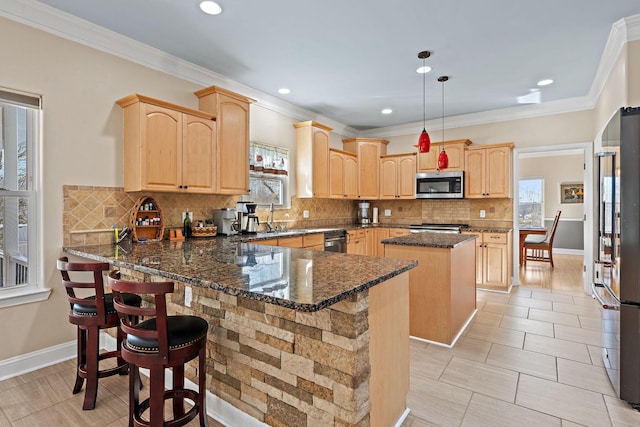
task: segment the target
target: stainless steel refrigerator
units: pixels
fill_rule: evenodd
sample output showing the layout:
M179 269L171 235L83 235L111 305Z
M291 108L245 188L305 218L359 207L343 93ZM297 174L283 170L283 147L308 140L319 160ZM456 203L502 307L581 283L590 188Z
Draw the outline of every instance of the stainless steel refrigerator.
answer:
M640 108L627 107L618 110L605 129L602 141L603 151L598 154L599 195L598 212L598 255L595 261L597 266L593 293L602 305L603 335L603 362L610 379L620 398L632 404L636 409L640 409Z

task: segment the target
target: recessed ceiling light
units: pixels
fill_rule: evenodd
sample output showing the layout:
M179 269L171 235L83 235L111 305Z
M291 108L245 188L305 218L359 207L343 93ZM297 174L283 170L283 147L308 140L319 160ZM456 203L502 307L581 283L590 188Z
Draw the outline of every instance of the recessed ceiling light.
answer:
M415 71L418 73L422 74L430 72L432 69L431 67L427 66L421 66Z
M201 10L206 13L212 15L216 15L221 14L222 10L221 6L217 3L213 1L201 1L200 6Z
M554 81L551 79L542 79L544 80L540 80L537 84L539 86L544 86L552 84Z
M386 109L381 110L381 113L387 115L392 113L393 111L393 110L389 108L384 108Z
M278 91L278 93L283 94L289 94L291 93L290 89L286 88L280 88Z

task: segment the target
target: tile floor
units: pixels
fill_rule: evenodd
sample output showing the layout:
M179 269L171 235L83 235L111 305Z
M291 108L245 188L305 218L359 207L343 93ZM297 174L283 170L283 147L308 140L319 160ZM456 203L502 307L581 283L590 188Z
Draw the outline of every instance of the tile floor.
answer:
M522 286L513 288L510 294L478 291L478 314L453 349L411 340L411 387L407 402L412 411L401 427L452 426L532 426L536 427L555 426L640 426L640 414L615 397L600 360L600 312L595 302L582 292L575 274L566 275L562 265L569 263L569 258L559 259L553 272L544 264L527 267L528 277L521 277ZM81 411L83 394L72 395L74 361L68 361L0 382L0 427L67 426L126 426L127 401L126 380L116 377L101 379L96 410ZM217 422L210 420L211 427L220 427ZM189 426L198 425L195 419Z

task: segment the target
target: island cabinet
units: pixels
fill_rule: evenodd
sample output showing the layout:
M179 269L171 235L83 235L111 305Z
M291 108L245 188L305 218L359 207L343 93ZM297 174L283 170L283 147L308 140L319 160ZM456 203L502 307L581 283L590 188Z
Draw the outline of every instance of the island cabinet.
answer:
M347 237L347 253L350 254L362 255L366 255L366 230L362 229L358 229L356 230L349 230Z
M465 232L462 234L474 234L478 236L476 240L476 286L481 289L496 291L507 292L510 290L512 283L512 231L506 232Z
M333 129L313 121L307 121L293 124L296 130L296 152L297 178L296 183L297 193L297 197L302 198L329 198L329 155L330 139L329 132Z
M208 112L215 116L218 124L216 158L216 193L233 195L248 194L249 190L249 121L250 113L249 106L254 100L216 86L213 86L194 92L199 99L199 109Z
M435 172L439 171L438 164L438 156L444 145L449 161L446 171L461 171L465 170L465 148L472 143L467 139L455 140L446 141L443 143L432 143L430 151L426 153L417 153L417 172Z
M379 199L415 199L416 152L405 154L387 155L380 157L380 188Z
M330 162L329 168L330 182L330 190L329 197L343 199L358 199L358 160L356 155L351 153L332 148L329 150Z
M137 94L133 94L117 101L124 111L124 190L129 192L138 191L177 192L212 194L216 193L216 140L217 130L214 115L169 103Z
M469 236L443 233L416 233L402 237L390 238L384 241L385 247L385 258L418 260L418 266L409 272L409 303L410 335L415 338L452 347L476 313L475 258L475 240Z
M380 184L380 156L386 155L388 140L373 138L353 138L349 139L343 139L343 147L345 151L357 154L358 164L358 199L365 200L371 199L374 200L379 198Z
M510 198L512 193L511 191L512 171L512 155L513 143L508 143L481 147L467 147L465 154L465 198Z
M381 242L389 237L389 228L370 228L366 230L366 249L365 254L368 256L384 256L384 246Z

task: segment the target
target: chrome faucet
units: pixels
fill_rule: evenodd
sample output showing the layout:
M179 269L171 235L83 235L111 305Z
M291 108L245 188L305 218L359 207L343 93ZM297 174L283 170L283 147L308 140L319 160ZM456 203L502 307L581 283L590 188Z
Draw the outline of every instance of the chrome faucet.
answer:
M267 206L269 206L269 214L266 224L268 230L266 231L270 232L274 232L275 231L274 220L274 205L275 204L271 203Z

